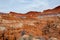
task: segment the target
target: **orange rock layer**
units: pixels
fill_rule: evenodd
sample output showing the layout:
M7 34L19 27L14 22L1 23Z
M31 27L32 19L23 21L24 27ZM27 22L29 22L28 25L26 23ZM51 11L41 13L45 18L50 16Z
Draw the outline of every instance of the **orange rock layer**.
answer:
M18 38L22 36L20 35L28 35L32 34L35 38L35 36L43 36L47 38L52 37L50 36L55 37L59 39L60 39L60 6L57 7L53 9L46 10L42 12L38 12L32 11L25 14L17 13L13 12L7 13L0 13L0 40L6 40L6 39L10 40L14 40L14 38L15 38L19 39ZM3 35L5 36L2 36ZM59 36L58 37L58 35L59 35Z

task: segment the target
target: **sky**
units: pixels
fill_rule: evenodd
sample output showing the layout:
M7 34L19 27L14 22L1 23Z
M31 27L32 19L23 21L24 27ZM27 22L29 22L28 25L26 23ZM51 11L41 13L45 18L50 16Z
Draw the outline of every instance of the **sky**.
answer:
M60 0L0 0L0 12L10 12L11 11L21 13L25 13L31 11L38 11L38 12L48 9L53 8L57 6L60 6Z

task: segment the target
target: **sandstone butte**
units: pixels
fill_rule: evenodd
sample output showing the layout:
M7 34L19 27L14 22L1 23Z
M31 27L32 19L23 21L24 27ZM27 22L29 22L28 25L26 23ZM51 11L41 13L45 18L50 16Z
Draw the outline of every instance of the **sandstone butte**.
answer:
M0 40L7 40L6 38L8 38L8 40L12 40L13 40L15 36L18 40L19 36L20 38L22 34L23 36L22 32L25 32L24 35L30 35L30 34L34 36L34 37L37 36L43 36L47 38L52 37L50 36L55 37L59 39L60 39L60 6L57 7L52 9L45 10L42 12L31 11L24 14L20 13L13 12L5 13L0 12ZM3 38L2 34L3 36L4 34L4 39Z

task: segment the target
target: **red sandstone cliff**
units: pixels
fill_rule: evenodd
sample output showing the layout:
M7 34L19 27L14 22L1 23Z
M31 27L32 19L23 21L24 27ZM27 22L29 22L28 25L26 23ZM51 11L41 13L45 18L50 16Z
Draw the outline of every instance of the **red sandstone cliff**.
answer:
M22 13L10 12L10 13L0 13L0 38L1 38L1 40L3 40L3 37L1 35L4 34L4 40L8 39L8 40L14 40L14 39L16 37L18 40L21 35L21 31L24 31L25 33L24 35L29 35L32 34L33 36L43 36L47 38L49 38L50 36L55 37L57 38L60 39L60 34L59 33L60 33L60 6L57 7L53 9L49 9L42 12L35 12L35 11L31 11L25 14L22 14ZM58 35L59 35L59 36Z

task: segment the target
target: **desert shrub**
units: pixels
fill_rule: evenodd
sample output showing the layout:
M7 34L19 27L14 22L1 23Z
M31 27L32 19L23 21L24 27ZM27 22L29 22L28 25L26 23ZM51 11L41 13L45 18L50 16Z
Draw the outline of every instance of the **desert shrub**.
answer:
M22 32L21 30L21 36L22 36L26 33L24 29Z
M28 38L28 40L32 40L33 39L33 35L31 33Z
M43 37L38 36L37 38L36 36L36 39L41 40L47 40L45 39L47 38Z

